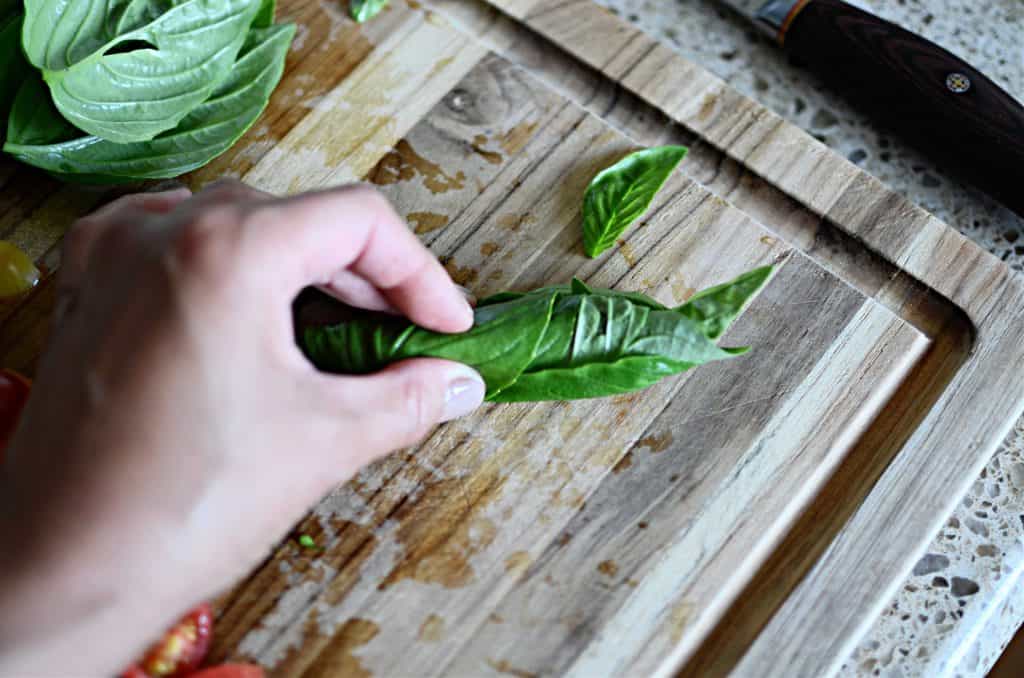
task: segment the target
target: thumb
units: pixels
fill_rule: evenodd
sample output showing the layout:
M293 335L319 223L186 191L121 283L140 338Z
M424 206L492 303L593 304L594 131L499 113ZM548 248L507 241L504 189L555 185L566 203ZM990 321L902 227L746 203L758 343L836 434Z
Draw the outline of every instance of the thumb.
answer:
M464 416L479 407L485 395L485 384L477 372L464 364L439 359L421 358L399 362L373 375L361 376L340 376L321 374L323 405L337 414L347 430L339 432L350 443L358 440L366 450L355 450L359 455L368 454L367 462L394 450L412 445L421 440L436 424Z

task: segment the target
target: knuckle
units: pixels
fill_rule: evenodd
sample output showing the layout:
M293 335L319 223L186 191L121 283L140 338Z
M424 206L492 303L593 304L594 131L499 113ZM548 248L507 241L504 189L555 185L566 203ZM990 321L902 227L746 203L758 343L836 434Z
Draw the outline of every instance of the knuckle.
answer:
M217 181L211 184L202 191L202 195L212 202L216 203L221 202L234 202L252 198L257 192L252 188L236 179L226 178Z
M425 380L414 376L405 380L402 385L400 394L401 402L400 417L403 424L403 429L400 436L403 446L414 444L424 437L440 418L442 404L434 387Z
M185 275L201 279L205 284L220 285L227 283L231 278L240 255L240 245L239 228L243 217L240 209L232 205L225 205L205 209L183 224L174 237L170 260L174 268Z
M394 209L387 197L374 185L366 183L356 183L343 186L336 190L338 194L344 197L347 201L364 204L371 208L371 211L379 213L392 213Z
M106 227L96 239L95 248L108 254L120 252L132 247L138 241L138 229L136 223L129 221L119 221Z

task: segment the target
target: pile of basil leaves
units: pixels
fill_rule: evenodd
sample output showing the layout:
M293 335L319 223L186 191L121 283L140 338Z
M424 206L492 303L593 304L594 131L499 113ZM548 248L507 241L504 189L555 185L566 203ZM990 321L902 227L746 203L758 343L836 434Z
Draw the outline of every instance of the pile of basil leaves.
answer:
M24 162L70 181L90 183L117 183L174 177L203 166L228 149L257 120L282 75L285 58L295 32L294 25L274 24L275 0L0 0L0 127L4 151Z

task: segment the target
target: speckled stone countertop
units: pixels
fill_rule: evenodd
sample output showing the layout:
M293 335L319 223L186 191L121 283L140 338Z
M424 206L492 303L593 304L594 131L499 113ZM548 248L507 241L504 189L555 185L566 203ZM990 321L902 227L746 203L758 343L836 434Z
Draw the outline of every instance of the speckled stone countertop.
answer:
M842 669L841 675L897 677L985 676L1024 618L1024 419L1020 420L905 583ZM1024 271L1024 220L973 189L961 185L896 139L885 135L816 78L796 67L771 43L754 32L744 21L711 0L598 0L737 88L801 127L1009 263L1015 270ZM851 0L855 4L925 36L971 62L1018 98L1024 101L1024 0Z

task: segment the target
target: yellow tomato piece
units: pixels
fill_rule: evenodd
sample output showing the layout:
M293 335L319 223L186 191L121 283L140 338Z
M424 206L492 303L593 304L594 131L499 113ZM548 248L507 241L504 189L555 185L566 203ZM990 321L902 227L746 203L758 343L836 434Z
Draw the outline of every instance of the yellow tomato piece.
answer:
M17 296L31 289L39 282L40 272L28 255L8 241L0 241L0 299L4 299Z

